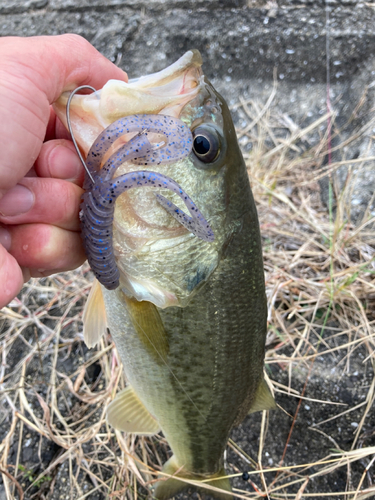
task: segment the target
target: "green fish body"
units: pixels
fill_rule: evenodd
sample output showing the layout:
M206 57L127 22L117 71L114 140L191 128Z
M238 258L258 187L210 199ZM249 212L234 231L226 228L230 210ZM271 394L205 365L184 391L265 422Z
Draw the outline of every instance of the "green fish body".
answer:
M119 287L113 291L95 286L86 310L86 337L92 346L98 339L97 329L107 323L123 364L129 386L117 396L108 409L108 422L121 430L142 434L152 434L162 430L174 454L162 471L195 482L203 487L206 483L227 492L209 492L218 498L231 498L229 480L220 478L224 475L223 455L231 429L242 421L249 412L273 407L274 403L263 378L267 310L260 234L257 213L246 170L227 105L201 73L201 60L198 51L190 51L176 63L162 72L128 83L148 95L159 92L165 100L155 109L162 114L174 114L193 130L206 131L219 150L208 163L194 153L173 165L160 165L157 170L177 181L193 200L210 224L215 234L215 242L200 240L184 229L156 202L153 194L140 190L124 193L116 203L114 230L114 247L121 276ZM161 476L155 490L155 498L168 499L186 486L185 482ZM180 200L166 191L165 195L178 205ZM125 165L119 174L134 169L134 165ZM168 89L173 88L176 95L168 100ZM103 298L106 313L98 313Z

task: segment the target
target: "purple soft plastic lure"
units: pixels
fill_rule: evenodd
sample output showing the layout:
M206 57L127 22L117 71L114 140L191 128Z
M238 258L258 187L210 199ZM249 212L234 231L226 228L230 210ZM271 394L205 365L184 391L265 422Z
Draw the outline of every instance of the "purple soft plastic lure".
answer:
M112 238L112 227L116 197L131 188L144 186L148 187L169 189L179 195L184 202L191 216L191 218L175 205L160 194L156 194L159 203L186 228L204 241L214 241L213 231L190 197L186 193L173 179L156 172L145 170L131 172L114 178L117 168L123 163L130 160L134 163L147 166L175 162L189 155L192 149L193 139L189 128L179 119L163 115L133 115L118 120L105 129L95 141L88 154L86 162L90 174L86 175L84 186L86 191L82 198L81 222L84 244L89 263L96 277L100 283L110 290L119 287L119 272L114 258ZM113 154L100 169L103 156L117 139L124 135L133 132L138 132L135 136ZM160 134L165 137L164 142L152 146L147 137L148 132Z

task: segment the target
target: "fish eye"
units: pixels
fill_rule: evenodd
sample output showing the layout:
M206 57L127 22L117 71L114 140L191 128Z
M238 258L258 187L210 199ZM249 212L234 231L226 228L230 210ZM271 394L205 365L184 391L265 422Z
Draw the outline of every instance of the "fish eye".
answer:
M199 126L194 130L192 131L193 135L193 151L197 158L201 161L205 163L211 163L218 157L220 150L220 140L218 135L216 131L212 128L208 129L208 127Z

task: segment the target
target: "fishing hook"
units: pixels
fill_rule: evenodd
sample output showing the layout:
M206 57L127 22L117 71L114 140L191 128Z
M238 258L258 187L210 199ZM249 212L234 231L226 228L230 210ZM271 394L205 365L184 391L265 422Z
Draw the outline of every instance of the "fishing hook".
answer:
M96 93L96 89L88 85L84 85L79 87L72 91L68 99L66 109L66 113L67 125L74 145L77 153L84 168L92 183L95 184L95 181L81 153L77 143L74 136L70 119L70 106L72 99L77 92L84 89L89 89Z

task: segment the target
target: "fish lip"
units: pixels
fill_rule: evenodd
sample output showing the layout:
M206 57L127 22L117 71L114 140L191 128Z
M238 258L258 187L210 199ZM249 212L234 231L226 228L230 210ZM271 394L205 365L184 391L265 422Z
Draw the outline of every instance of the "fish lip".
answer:
M158 86L164 81L169 82L177 77L182 73L186 73L187 70L194 68L199 69L200 75L202 75L201 67L203 62L200 52L196 48L188 51L184 54L176 61L162 70L151 74L135 78L129 79L128 84L132 85L137 83L137 86L142 86L142 88L150 88Z

